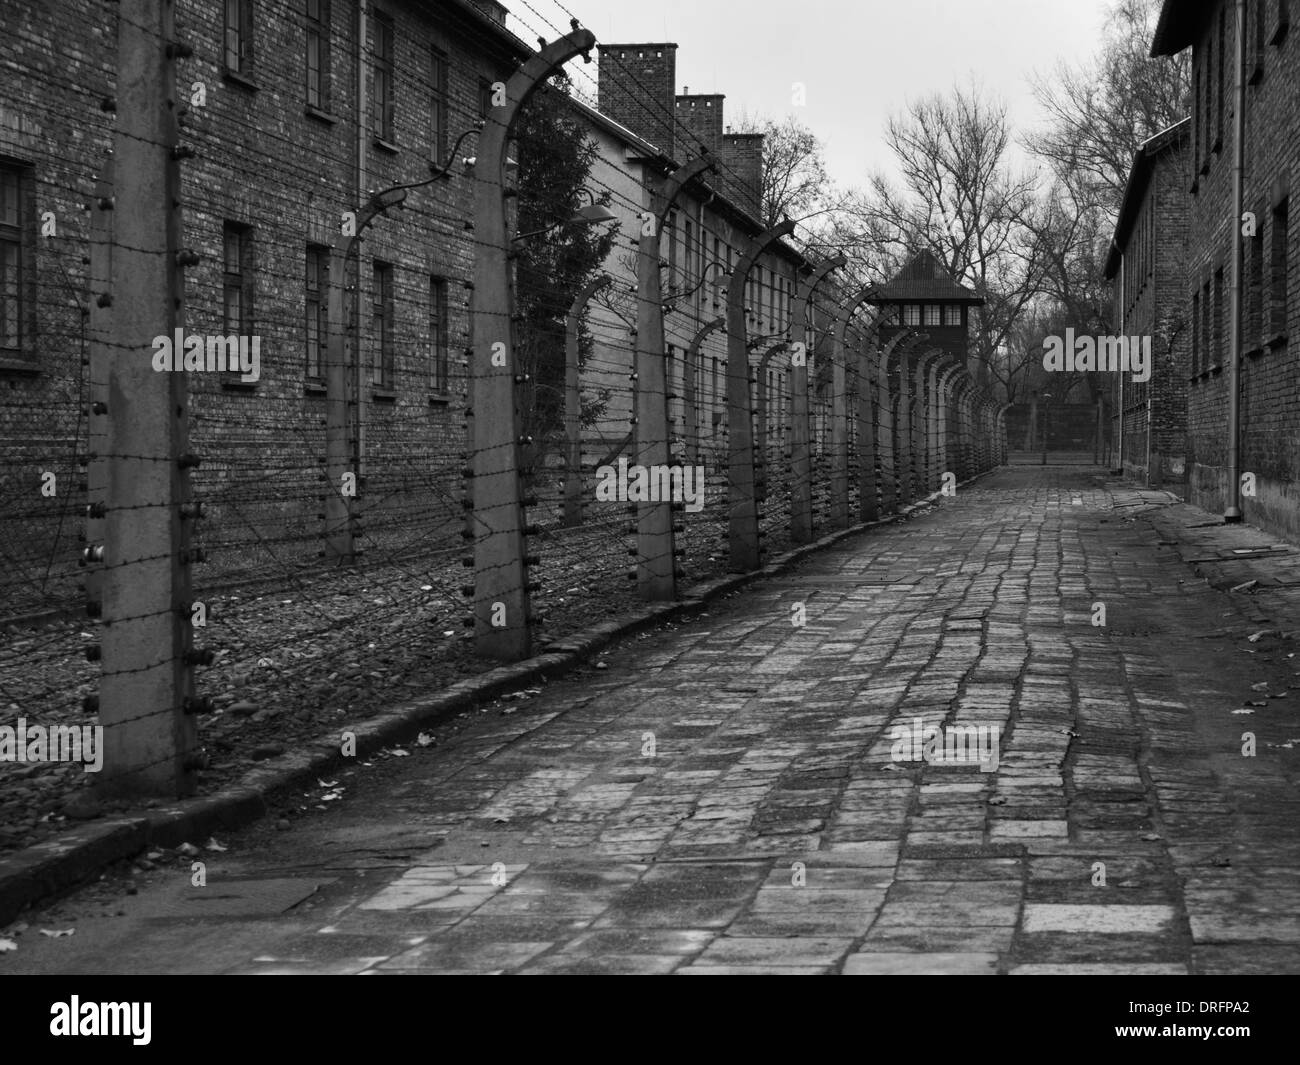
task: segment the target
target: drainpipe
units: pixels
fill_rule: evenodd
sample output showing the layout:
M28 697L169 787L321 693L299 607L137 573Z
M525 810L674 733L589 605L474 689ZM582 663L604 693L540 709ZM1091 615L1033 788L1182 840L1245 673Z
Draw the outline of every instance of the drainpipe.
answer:
M1225 524L1236 524L1242 522L1240 455L1240 379L1242 344L1241 328L1242 264L1244 235L1242 231L1245 110L1245 0L1236 0L1234 5L1235 21L1234 96L1235 103L1232 170L1233 217L1231 221L1232 259L1229 313L1229 340L1228 473L1229 477L1228 496L1229 502L1224 513Z

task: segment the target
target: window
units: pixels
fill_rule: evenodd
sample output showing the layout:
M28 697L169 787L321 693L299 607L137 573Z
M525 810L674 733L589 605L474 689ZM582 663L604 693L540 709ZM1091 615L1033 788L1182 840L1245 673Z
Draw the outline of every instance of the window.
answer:
M1220 366L1226 361L1224 356L1226 337L1226 321L1224 301L1225 289L1223 267L1215 270L1214 278L1213 299L1213 350L1211 356L1211 365Z
M921 323L921 307L917 304L905 304L901 306L902 316L902 321L904 326L919 326Z
M1266 309L1264 234L1257 232L1255 236L1246 238L1248 242L1244 257L1245 287L1245 309L1243 325L1243 346L1248 349L1256 346L1261 339L1266 339L1268 323ZM1261 206L1256 211L1256 218L1261 219L1266 215Z
M1289 0L1276 0L1276 15L1269 40L1269 44L1280 45L1286 36L1289 29L1289 11L1290 5Z
M246 76L251 75L252 59L252 0L224 0L224 28L225 34L224 63L225 71Z
M1194 119L1192 125L1192 155L1193 169L1199 168L1201 157L1201 128L1202 114L1200 113L1199 102L1201 98L1201 66L1194 61L1192 75L1193 83L1192 102L1194 114ZM1195 188L1195 180L1192 187Z
M27 290L27 271L25 260L31 248L29 232L23 221L28 214L23 205L26 190L25 169L16 165L0 164L0 357L15 358L22 355L24 346L31 341L33 303Z
M695 244L694 243L694 228L692 220L688 219L685 221L684 244L684 254L683 271L684 283L688 289L694 283L694 276L693 265Z
M395 90L394 79L394 29L392 20L388 15L376 14L374 22L373 118L374 136L389 143L394 141Z
M720 240L716 235L713 239L713 263L718 264L713 270L713 301L715 306L720 302L722 283L726 272L722 269L721 246Z
M435 48L431 54L431 83L432 89L431 108L431 128L430 149L432 161L439 166L446 165L448 126L448 60L446 55Z
M329 109L330 38L329 29L330 25L329 0L306 0L306 47L307 105L325 112Z
M937 304L927 304L923 306L923 326L939 326L941 319L941 307Z
M1201 301L1201 307L1202 315L1201 319L1202 341L1200 372L1206 372L1213 364L1213 324L1212 313L1211 284L1208 279L1203 285Z
M490 80L480 76L478 88L479 114L481 118L486 118L492 107L492 86Z
M1274 337L1283 337L1287 334L1288 320L1289 251L1289 197L1284 199L1273 209L1271 241L1271 300L1271 332Z
M450 391L448 323L448 285L445 278L431 277L430 290L429 329L433 391L438 394L446 394Z
M960 304L944 305L944 318L943 325L947 327L960 327L962 324L962 308Z
M677 212L669 212L666 222L668 237L668 254L669 284L670 288L675 287L680 290L684 288L680 283L677 276L678 270L678 262Z
M1192 297L1191 344L1191 375L1196 376L1200 371L1202 358L1201 354L1202 342L1201 295L1199 289Z
M226 222L223 229L223 335L251 336L253 332L251 297L251 230L245 225L235 222Z
M306 350L306 379L312 382L323 382L325 375L329 330L328 319L328 285L330 248L309 243L306 253L306 320L305 324Z
M391 386L392 376L393 334L392 269L390 264L377 261L373 265L371 342L372 346L372 383L375 387L386 388Z

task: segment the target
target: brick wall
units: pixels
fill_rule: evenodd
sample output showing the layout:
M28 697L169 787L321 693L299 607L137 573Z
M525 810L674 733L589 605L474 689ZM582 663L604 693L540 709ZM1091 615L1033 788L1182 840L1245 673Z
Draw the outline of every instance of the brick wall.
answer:
M1269 289L1281 266L1273 210L1288 195L1293 198L1295 175L1300 174L1300 102L1294 88L1300 81L1300 57L1297 26L1275 39L1277 2L1248 4L1247 71L1244 207L1259 217L1259 237L1246 239L1241 396L1241 472L1256 474L1258 497L1242 499L1245 520L1290 535L1300 535L1300 450L1300 375L1295 338L1300 327L1300 285L1298 281L1296 227L1292 222L1285 244L1290 265L1285 281L1286 309L1282 322L1263 321L1272 302ZM1203 84L1193 113L1196 184L1188 199L1189 247L1184 307L1197 295L1204 302L1207 283L1214 308L1216 270L1224 270L1223 327L1199 330L1189 397L1188 468L1192 501L1208 509L1220 511L1228 501L1227 408L1228 333L1226 324L1233 216L1231 177L1233 114L1229 63L1221 145L1216 151L1217 107L1212 103L1207 113ZM1218 10L1231 14L1231 6L1220 3L1214 6L1194 46L1194 64L1202 69L1211 35L1216 58L1220 52ZM1227 55L1233 55L1233 19L1225 18ZM1263 47L1256 49L1255 20L1263 13Z

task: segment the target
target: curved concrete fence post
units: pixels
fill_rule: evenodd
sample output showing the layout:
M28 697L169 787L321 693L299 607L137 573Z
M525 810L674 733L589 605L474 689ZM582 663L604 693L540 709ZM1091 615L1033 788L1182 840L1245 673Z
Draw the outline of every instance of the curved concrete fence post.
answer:
M831 273L847 265L847 259L841 255L820 266L800 285L792 311L792 347L790 384L791 406L791 538L796 543L810 543L814 534L813 505L812 446L814 437L808 392L809 368L812 362L814 344L811 301L817 288Z
M848 379L849 359L847 337L849 322L858 309L871 294L871 288L865 288L848 299L837 311L834 327L831 446L831 524L833 528L842 529L849 527L849 421L850 409Z
M913 437L912 386L913 367L917 349L920 344L929 339L928 334L913 333L896 348L898 390L897 441L898 455L897 470L899 506L908 505L916 500L915 453L915 442Z
M776 341L761 357L757 371L755 436L756 498L758 502L765 502L768 494L768 467L770 459L771 400L766 382L766 377L774 356L790 347L786 341Z
M684 355L683 384L686 457L688 464L695 465L699 462L700 437L698 392L699 358L702 345L712 332L725 329L726 317L718 316L699 329L686 349Z
M937 462L937 436L938 416L936 401L937 373L945 355L940 349L930 348L918 362L917 375L917 392L919 399L921 436L920 493L924 497L936 488L938 479Z
M796 224L787 220L766 230L757 237L745 241L744 249L728 281L727 310L728 347L727 385L728 429L728 531L730 567L733 572L748 573L758 569L761 563L759 516L755 491L755 464L751 396L751 370L745 308L745 297L749 275L756 261L770 245L793 233Z
M562 523L563 527L573 527L583 523L582 494L583 490L580 376L580 330L582 318L589 302L597 292L612 284L612 277L606 273L601 273L591 280L574 299L566 318L566 343L564 423L566 441L563 514Z

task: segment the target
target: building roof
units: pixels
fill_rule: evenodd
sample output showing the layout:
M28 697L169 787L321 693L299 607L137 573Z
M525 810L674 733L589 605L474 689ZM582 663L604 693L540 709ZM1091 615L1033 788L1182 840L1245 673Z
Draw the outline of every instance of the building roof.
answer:
M1153 39L1150 53L1152 57L1176 55L1193 44L1222 0L1165 0Z
M1112 280L1120 269L1123 253L1147 192L1152 175L1161 157L1187 143L1191 122L1190 117L1151 137L1136 150L1124 194L1116 227L1104 269L1105 280Z
M983 304L984 300L968 288L958 283L930 250L922 250L905 265L892 280L871 289L865 301L873 304L906 301Z
M652 164L666 174L678 168L679 162L652 143L598 110L574 97L567 97L570 103L584 119L624 143L636 155ZM761 221L723 193L716 178L711 182L707 176L697 180L710 194L708 201L710 209L738 224L755 235L762 232L764 228ZM791 261L804 266L809 260L784 240L779 240L771 248Z

